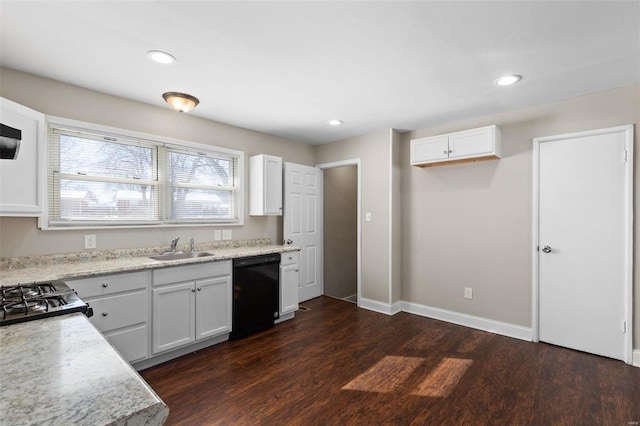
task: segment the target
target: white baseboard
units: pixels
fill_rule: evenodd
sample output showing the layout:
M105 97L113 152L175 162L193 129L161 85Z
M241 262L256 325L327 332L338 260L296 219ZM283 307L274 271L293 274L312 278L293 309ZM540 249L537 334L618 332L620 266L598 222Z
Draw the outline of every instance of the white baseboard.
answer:
M388 315L393 315L402 311L402 302L396 302L392 304L389 304L373 300L360 297L358 307L370 310Z
M635 349L633 352L633 356L632 365L636 367L640 367L640 349Z
M430 318L444 321L468 327L527 341L532 341L533 336L531 328L521 326L456 312L427 306L409 302L402 302L402 311Z
M531 328L521 326L446 310L427 306L414 303L401 301L389 304L361 297L358 306L365 309L388 315L393 315L402 311L430 318L444 321L468 327L527 341L533 341L533 334ZM638 354L638 361L640 364L640 354ZM634 352L634 360L636 360L636 355Z

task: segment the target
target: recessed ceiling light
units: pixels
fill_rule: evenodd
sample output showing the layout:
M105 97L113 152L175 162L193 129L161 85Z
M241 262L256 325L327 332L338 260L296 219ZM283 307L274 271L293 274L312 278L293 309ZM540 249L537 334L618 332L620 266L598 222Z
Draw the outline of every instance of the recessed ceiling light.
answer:
M152 60L158 63L163 64L171 64L176 62L176 58L170 54L162 51L155 50L151 50L147 52L147 56Z
M341 120L333 119L328 121L328 124L332 126L337 126L342 124L343 122Z
M500 86L506 86L514 84L518 82L522 79L522 76L518 75L509 75L501 77L496 80L495 80L494 84Z

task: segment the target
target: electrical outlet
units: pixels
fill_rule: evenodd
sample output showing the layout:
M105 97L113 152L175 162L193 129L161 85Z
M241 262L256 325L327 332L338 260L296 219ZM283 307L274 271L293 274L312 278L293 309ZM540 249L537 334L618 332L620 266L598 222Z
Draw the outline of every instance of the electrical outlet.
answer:
M231 240L232 238L232 230L223 230L222 233L222 239L225 240Z
M464 297L467 299L473 299L473 289L468 287L465 287L464 292Z
M370 222L372 219L372 217L371 212L366 212L365 216L365 220L366 222Z
M95 233L90 235L85 235L85 249L95 249L97 246L97 241Z
M215 230L214 233L214 240L216 241L220 241L222 238L221 234L221 230Z

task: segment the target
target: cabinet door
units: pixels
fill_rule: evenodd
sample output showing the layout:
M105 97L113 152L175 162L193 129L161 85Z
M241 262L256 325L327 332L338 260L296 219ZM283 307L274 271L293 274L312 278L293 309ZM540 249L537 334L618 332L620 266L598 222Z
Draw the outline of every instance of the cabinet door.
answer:
M448 159L449 155L448 152L449 148L447 135L413 140L411 142L411 164L414 165L429 162Z
M280 266L280 316L287 313L296 311L298 308L298 302L299 298L298 293L299 284L298 263Z
M132 329L123 330L105 334L105 336L108 340L120 353L124 359L131 363L137 361L147 358L148 348L147 326L143 325Z
M258 216L269 215L282 215L282 158L263 154L249 157L249 214Z
M282 167L282 159L279 157L269 156L265 156L265 213L271 215L282 215L282 178L283 174Z
M43 114L6 99L0 97L0 114L3 125L8 126L3 132L3 143L0 147L0 152L2 157L0 169L0 216L38 216L42 213L45 194L46 167L45 148L45 119Z
M226 276L198 281L196 283L196 318L195 322L196 334L196 339L201 339L231 332L231 276Z
M185 345L195 340L195 329L194 325L195 309L195 286L193 282L165 286L153 289L153 318L152 323L153 353L157 353Z
M490 127L486 127L452 134L449 137L450 159L469 157L474 157L488 155L494 153L494 138Z

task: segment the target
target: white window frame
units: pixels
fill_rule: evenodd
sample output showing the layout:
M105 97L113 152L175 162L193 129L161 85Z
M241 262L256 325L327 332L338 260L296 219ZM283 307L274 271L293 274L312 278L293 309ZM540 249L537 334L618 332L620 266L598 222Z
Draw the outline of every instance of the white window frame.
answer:
M164 214L161 223L137 223L133 224L119 223L109 224L103 223L94 225L78 222L75 226L72 221L64 225L50 223L50 210L48 188L48 180L49 170L41 174L42 184L47 192L44 204L43 213L38 219L38 227L43 230L70 230L93 229L152 228L174 227L227 226L239 226L244 225L244 152L212 145L198 143L139 132L52 116L46 116L47 128L61 128L75 131L99 134L110 137L120 138L160 145L168 145L195 152L199 151L237 158L235 197L237 218L228 220L213 220L202 221L190 220L172 221ZM163 209L170 209L169 200L165 198ZM48 159L48 143L47 141L44 156ZM169 183L163 181L158 183L160 188Z

